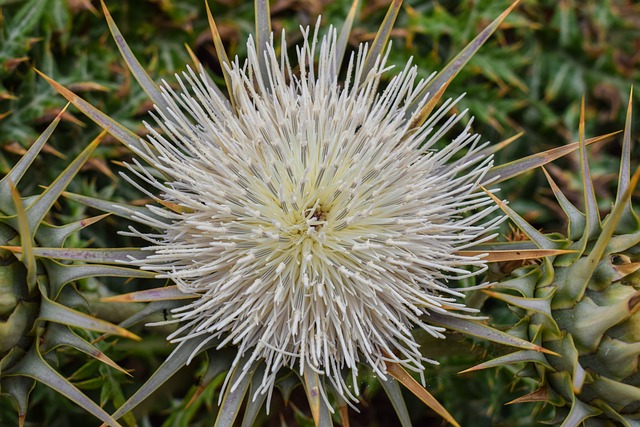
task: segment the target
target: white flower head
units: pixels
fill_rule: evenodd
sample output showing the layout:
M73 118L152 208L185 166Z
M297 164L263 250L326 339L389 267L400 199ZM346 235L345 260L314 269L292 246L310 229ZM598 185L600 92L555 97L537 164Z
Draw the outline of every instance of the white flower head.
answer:
M410 332L416 325L436 337L443 337L443 328L429 324L429 313L458 316L471 310L458 301L461 291L449 287L449 281L484 271L486 263L479 257L462 256L458 252L481 241L500 219L490 215L497 207L479 186L493 161L480 153L479 137L470 133L469 127L439 150L434 148L459 121L461 116L447 115L456 101L448 101L421 126L414 127L420 108L412 108L426 82L417 80L417 70L410 63L381 89L383 74L391 69L382 56L369 71L365 68L366 44L350 57L345 77L339 79L336 31L331 28L323 38L305 28L303 43L296 48L297 64L290 64L283 33L281 54L276 54L272 39L268 42L264 61L259 61L251 37L247 44L248 58L242 65L237 58L227 69L234 106L206 78L190 69L178 78L181 92L163 86L165 105L156 107L155 119L160 130L151 127L145 150L135 150L169 180L159 178L136 163L129 170L160 193L146 193L174 209L151 208L163 221L138 217L161 231L155 234L131 231L151 242L149 257L131 262L174 282L182 292L198 296L173 312L174 320L183 324L170 338L177 343L204 336L203 345L217 339L218 347L234 345L239 353L234 363L245 368L263 360L266 367L259 392L271 392L280 367L316 372L330 382L334 390L349 401L357 398L359 364L366 364L383 379L390 361L422 374L425 362L431 363ZM343 371L350 371L353 381L344 380Z

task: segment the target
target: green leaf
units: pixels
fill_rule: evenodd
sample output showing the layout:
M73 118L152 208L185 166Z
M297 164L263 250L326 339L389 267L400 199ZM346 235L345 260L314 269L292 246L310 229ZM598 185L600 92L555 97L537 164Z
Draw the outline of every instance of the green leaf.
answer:
M484 324L468 319L457 318L450 315L443 315L432 311L426 319L429 323L440 326L471 336L487 340L493 342L522 349L533 350L551 354L556 354L551 351L534 344L493 328Z
M585 116L585 101L583 96L581 104L579 130L580 163L582 175L582 185L585 208L586 219L585 234L588 240L597 236L600 231L600 218L593 184L584 140Z
M400 9L402 4L402 0L393 0L381 24L374 40L372 43L365 59L362 71L362 76L367 76L370 71L373 67L378 59L383 53L386 46Z
M353 0L351 7L343 25L339 33L336 48L336 69L332 72L336 75L339 71L339 68L343 62L346 49L348 43L352 28L359 6L359 0Z
M42 15L48 6L48 0L31 0L22 7L15 16L10 25L6 26L9 30L7 39L5 41L6 45L10 46L21 38L27 37L28 35L39 21Z
M52 290L54 296L62 286L73 281L85 278L94 277L110 277L137 278L151 278L155 277L155 273L138 269L117 266L93 264L83 264L79 265L69 264L62 264L52 260L47 265L47 270L49 278L49 284Z
M208 342L210 337L206 335L202 335L182 342L180 344L153 374L113 415L113 419L118 419L132 410L151 395L151 394L178 372L181 368L185 366L192 356L195 351L202 352L207 348L216 345L215 341Z
M18 409L18 421L20 427L24 426L24 424L28 408L28 401L30 393L36 383L32 378L20 376L8 376L1 379L0 384L0 395L9 395L14 401Z
M150 164L153 164L154 160L149 155L146 148L146 144L142 143L137 135L77 95L38 70L35 71L42 77L56 90L72 104L81 111L89 118L126 146L136 151L136 154L142 158Z
M171 110L158 87L146 72L137 59L127 44L117 26L111 16L103 0L101 0L101 5L110 30L114 40L115 41L122 56L126 63L128 68L146 93L158 107L165 111Z
M586 259L584 267L575 271L574 281L583 284L583 288L578 296L583 295L600 261L608 252L609 244L627 204L635 190L638 184L640 177L640 166L634 174L629 185L621 199L621 203L615 205L607 219L602 230L597 237L596 242Z
M168 300L166 301L160 301L147 304L142 304L142 307L138 310L130 317L119 323L119 327L128 328L143 321L150 316L166 311L168 312L175 308L179 307L183 305L183 301Z
M261 76L264 83L267 84L269 80L269 76L267 70L267 66L265 56L271 35L271 20L269 4L269 0L257 0L254 2L255 12L255 24L256 52Z
M42 222L36 232L36 240L40 242L46 242L47 245L54 247L62 247L65 241L71 234L95 223L110 215L108 214L104 214L97 216L84 219L60 226L55 226Z
M113 264L121 262L128 262L132 258L141 259L146 257L147 252L140 249L128 248L106 249L84 248L51 248L33 247L33 253L36 257L58 259L74 261L94 262L98 263ZM13 246L0 246L0 248L6 249L18 254L22 254L22 248Z
M11 186L17 186L24 174L31 165L56 128L68 106L68 103L61 112L56 117L52 122L31 146L28 150L15 165L7 175L0 180L0 211L9 213L14 211L14 206L7 202L11 199Z
M320 388L320 379L318 374L307 367L304 370L304 386L315 424L318 427L324 427L333 425L331 414L327 405L321 395Z
M32 234L37 230L39 225L47 214L52 206L70 182L89 158L102 139L107 134L103 131L99 136L94 139L80 154L36 200L35 202L26 208L26 212Z
M22 261L26 268L27 272L27 285L29 290L29 294L33 296L36 286L37 268L35 256L33 249L34 244L33 237L27 215L23 206L22 200L16 188L11 186L11 195L14 205L16 213L16 219L18 227L18 231L20 236L20 241L22 245L20 249L22 254Z
M492 185L506 180L512 178L539 167L579 149L580 141L569 144L515 160L511 162L496 166L490 169L488 173L485 175L484 182L491 182ZM598 142L600 142L620 132L614 132L585 140L585 145L589 145Z
M250 357L245 356L236 363L226 388L214 426L217 427L230 427L234 425L235 420L240 412L243 401L251 383L253 376L260 361L254 361L250 367L246 368L245 364Z
M632 120L632 109L633 88L630 93L626 116L620 169L618 181L618 186L615 205L620 205L629 185L630 173L631 148L632 142L631 134ZM632 205L630 198L625 204L625 209L622 217L618 225L618 234L623 234L637 231L640 227L640 220L634 211Z
M402 366L397 363L393 363L387 362L387 373L400 382L425 404L444 419L455 427L460 427L456 420L451 415L435 398L410 375L406 371Z
M141 218L148 218L154 221L165 224L170 224L169 220L152 213L149 208L113 202L108 200L104 200L73 193L64 192L61 194L65 197L91 207L140 223L147 224L147 221L142 220Z
M102 298L101 301L106 302L148 302L168 300L178 300L198 298L201 295L195 294L190 294L180 291L176 285L168 286L129 293L125 294Z
M586 219L584 214L570 202L560 189L544 167L541 167L553 192L560 206L568 218L568 237L572 240L576 240L583 236L586 225Z
M633 95L633 89L632 87L630 94L627 108L623 138L623 145L621 159L620 170L618 180L618 186L615 205L620 204L622 198L628 187L630 178L631 139L631 134L633 103L632 105Z
M572 404L571 409L567 417L563 422L560 427L577 427L581 425L586 420L602 413L602 411L590 405L583 403L576 395L572 395L573 400Z
M72 347L127 375L131 375L97 348L73 332L65 325L54 323L50 323L47 327L47 335L46 348L42 347L42 352L47 352L61 346L67 346Z
M417 109L418 105L422 102L427 101L434 97L436 93L442 94L444 88L446 88L458 73L484 44L487 40L496 30L513 9L521 2L517 0L483 30L462 50L449 62L445 68L440 71L423 89L412 104L413 110Z
M12 375L25 376L36 380L48 386L57 392L63 395L108 425L114 427L121 427L119 423L110 416L101 408L50 366L46 363L38 353L35 345L31 349L21 360L7 375Z
M231 103L234 110L236 110L231 78L226 67L230 67L231 65L227 55L221 38L207 2L205 2L207 16L216 53L221 66L224 78Z
M522 350L508 354L477 365L460 372L460 374L486 369L518 363L531 362L541 364L553 371L553 369L549 364L545 357L541 352L533 350Z
M551 312L551 301L555 292L554 290L550 292L544 297L537 296L533 298L521 297L499 292L494 292L487 290L482 291L492 297L503 301L510 305L522 308L529 311L541 314L547 318L549 328L555 328L556 333L560 332Z
M410 417L398 381L393 378L389 378L385 380L380 379L380 382L390 400L395 411L398 416L400 423L402 427L411 427L412 425Z
M504 250L466 250L456 252L456 255L470 257L484 255L483 260L489 262L501 262L536 259L571 253L575 252L571 250L555 249L515 249L512 248Z
M258 393L256 396L256 392L260 385L265 371L265 365L261 363L256 371L253 375L244 413L241 427L252 427L256 425L256 421L267 397L267 393Z
M555 242L540 232L501 200L489 191L485 190L485 191L495 202L500 208L516 225L522 231L541 249L549 250L556 249L561 249L563 243Z
M39 316L39 320L44 321L48 321L70 326L73 326L85 329L124 337L139 341L141 338L125 329L105 321L74 310L50 300L44 297L41 303L41 310Z

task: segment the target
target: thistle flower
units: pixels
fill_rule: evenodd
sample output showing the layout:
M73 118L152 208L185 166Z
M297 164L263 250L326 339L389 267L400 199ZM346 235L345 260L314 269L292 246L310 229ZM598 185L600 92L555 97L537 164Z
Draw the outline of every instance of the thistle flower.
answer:
M443 124L438 123L456 102L447 102L422 126L412 127L421 110L409 110L427 82L416 82L417 69L409 64L377 95L387 58L378 58L369 71L365 65L367 46L362 46L350 58L344 84L338 79L337 32L332 28L320 40L316 29L312 36L303 28L303 44L296 49L299 73L294 75L282 33L282 55L278 57L271 39L265 49L265 73L261 71L253 39L247 41L248 59L243 65L238 59L227 68L235 109L208 82L206 75L190 70L177 78L182 92L174 92L166 82L162 89L165 106L156 105L155 120L162 133L150 125L147 150L130 147L165 176L157 179L137 162L128 169L145 184L140 188L163 205L178 209L155 208L151 211L166 221L141 216L137 219L157 229L159 233L130 232L150 242L149 255L131 262L175 283L183 293L198 296L193 302L172 311L182 326L168 338L177 343L205 335L201 345L220 338L219 348L231 343L238 348L236 363L247 353L246 368L263 359L267 365L260 391L270 391L281 366L323 374L341 395L356 400L359 362L364 362L383 378L388 360L422 373L424 362L434 363L423 355L410 330L416 324L435 337L444 338L443 328L428 324L428 314L470 310L456 300L463 295L447 281L483 272L486 264L480 257L458 255L459 251L477 243L501 218L488 215L498 207L478 185L492 165L491 157L478 156L480 136L469 133L469 125L440 151L433 148L462 117L453 115ZM352 394L342 377L342 368L351 370L355 390Z
M118 300L179 303L168 322L182 324L168 339L179 344L170 357L141 389L113 414L114 420L128 412L199 352L233 345L238 351L228 370L217 425L232 425L251 381L256 385L251 402L261 402L272 391L280 368L290 368L302 374L316 424L330 423L328 393L348 402L357 400L359 370L366 365L379 376L405 426L410 418L392 375L454 425L455 421L425 389L417 389L404 368L422 374L425 363L435 363L410 334L414 326L442 339L445 326L513 346L540 351L540 347L474 322L470 310L460 300L464 290L452 286L452 281L484 272L486 261L475 247L487 239L502 217L490 214L498 208L481 186L497 180L490 154L495 148L486 146L452 110L458 100L450 100L435 108L449 82L515 6L516 2L473 40L440 75L424 82L410 62L386 83L382 76L394 72L387 64L387 41L402 2L394 0L371 46L361 45L348 59L346 73L339 72L359 1L355 1L340 33L331 26L325 36L303 27L303 40L292 62L283 32L278 55L270 29L268 2L257 0L256 39L249 37L246 61L229 61L209 11L212 34L227 86L228 98L213 84L201 66L176 76L179 91L166 84L158 88L134 57L105 8L110 29L131 71L155 103L155 127L147 124L150 133L145 141L48 77L48 81L82 111L130 148L147 166L134 159L125 178L158 203L140 208L74 195L67 196L143 224L145 229L132 228L125 233L143 238L150 244L126 262L170 280L176 285L119 296ZM525 159L499 178L530 169L535 162ZM250 425L259 405L249 404L243 425ZM455 129L464 129L455 137L448 136ZM352 380L344 380L343 371L350 372Z

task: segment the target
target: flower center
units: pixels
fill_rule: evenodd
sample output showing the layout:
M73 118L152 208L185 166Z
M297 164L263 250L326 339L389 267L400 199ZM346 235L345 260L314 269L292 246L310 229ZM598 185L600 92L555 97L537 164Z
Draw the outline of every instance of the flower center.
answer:
M310 227L317 231L320 228L326 223L328 212L324 210L321 206L316 206L312 213L311 218L309 222Z

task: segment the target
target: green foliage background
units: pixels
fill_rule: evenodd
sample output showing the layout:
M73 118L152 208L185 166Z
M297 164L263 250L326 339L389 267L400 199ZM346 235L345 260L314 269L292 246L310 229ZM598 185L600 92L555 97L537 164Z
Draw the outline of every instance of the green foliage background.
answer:
M587 107L587 137L622 129L630 88L640 82L640 4L631 0L524 0L455 80L447 92L451 98L466 93L459 107L475 117L474 129L494 143L524 131L523 136L496 157L497 164L577 140L579 105L584 95ZM0 172L5 173L66 103L33 69L37 68L78 93L118 121L141 134L151 104L125 67L95 0L0 0ZM134 53L155 79L170 79L190 62L185 43L219 80L220 70L209 34L203 0L133 0L106 2ZM425 342L425 352L432 358L442 354L443 366L430 368L427 386L463 425L532 425L532 406L504 407L504 403L529 390L532 385L514 378L515 371L501 370L460 377L455 373L501 350L475 345L454 335L445 342ZM396 24L390 62L403 66L411 55L424 78L441 68L485 26L512 3L505 0L407 1ZM74 353L59 353L61 370L109 410L131 395L172 350L163 338L167 331L142 327L133 331L143 336L143 343L107 340L101 344L108 355L134 373L129 379ZM209 426L217 410L216 380L185 410L195 392L204 366L195 362L135 414L140 426ZM37 193L39 183L50 182L101 130L71 108L20 191L24 195ZM107 137L70 190L88 195L99 195L117 201L145 201L119 175L122 163L132 155L116 141ZM502 196L519 212L545 232L563 227L542 173L535 172L504 184ZM342 25L351 1L271 0L274 30L286 29L291 43L299 37L298 25L312 25L321 13L323 24ZM219 0L210 4L230 56L245 56L244 42L254 26L251 0ZM89 416L46 387L38 386L33 393L28 426L66 426L88 421ZM619 155L618 143L591 147L592 170L603 211L610 205ZM100 296L148 287L147 283L104 280L78 283L101 317L118 322L136 307L105 306L97 301ZM397 423L389 402L374 381L369 381L359 415L352 412L352 425L383 426ZM269 415L261 416L265 425L307 425L311 422L301 388L296 388L288 405L276 395ZM116 247L138 244L116 234L128 225L108 218L67 242L74 246ZM371 40L388 6L389 0L364 1L349 46ZM569 157L547 168L570 197L578 187L577 158ZM50 221L60 223L96 213L62 200ZM407 396L416 425L439 425L440 421L418 402ZM0 426L17 423L12 403L3 398L0 402ZM498 323L510 321L499 308L485 306ZM639 135L640 121L635 119L633 135ZM133 416L123 421L133 426Z

